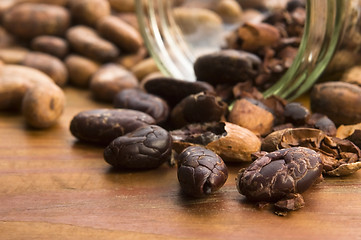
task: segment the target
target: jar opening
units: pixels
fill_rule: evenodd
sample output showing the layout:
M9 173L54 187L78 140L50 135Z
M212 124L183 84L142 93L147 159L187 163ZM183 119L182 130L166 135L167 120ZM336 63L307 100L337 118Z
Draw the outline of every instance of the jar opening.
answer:
M137 0L137 11L139 23L149 51L156 61L161 71L167 76L192 81L196 79L194 72L194 63L198 57L227 48L233 48L245 45L244 38L231 36L243 26L247 27L245 34L254 31L256 25L263 23L272 25L277 28L281 28L279 21L283 17L282 24L291 24L279 31L284 45L295 46L298 40L297 53L292 61L288 59L282 64L287 65L287 69L282 69L278 66L273 66L272 71L281 73L272 75L273 81L262 89L265 96L276 95L290 99L295 98L309 89L323 72L333 56L343 29L343 19L348 11L349 1L325 0L314 1L310 0L276 1L261 1L239 0L242 17L232 21L226 18L219 7L219 2L229 2L224 5L235 3L235 0L230 1L224 0L193 1ZM263 50L261 57L264 63L268 53ZM295 12L300 7L304 8L304 17L302 20L302 10ZM273 37L267 34L260 40L266 42L268 36ZM299 33L302 29L302 33L298 36L293 35L292 31ZM283 11L288 16L280 16ZM228 13L228 15L236 14L234 12ZM280 49L275 49L277 55Z

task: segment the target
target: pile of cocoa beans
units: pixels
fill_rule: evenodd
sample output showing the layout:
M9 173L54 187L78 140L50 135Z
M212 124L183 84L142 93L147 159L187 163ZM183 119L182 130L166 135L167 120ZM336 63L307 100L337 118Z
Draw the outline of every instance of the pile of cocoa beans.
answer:
M141 36L138 30L138 24L135 12L135 1L131 0L20 0L16 1L0 1L0 110L21 110L26 120L27 125L37 128L47 128L55 124L63 112L65 105L65 98L61 88L70 85L79 88L89 89L96 100L107 102L112 102L115 94L123 89L137 87L142 79L149 74L158 71L156 64L149 56Z

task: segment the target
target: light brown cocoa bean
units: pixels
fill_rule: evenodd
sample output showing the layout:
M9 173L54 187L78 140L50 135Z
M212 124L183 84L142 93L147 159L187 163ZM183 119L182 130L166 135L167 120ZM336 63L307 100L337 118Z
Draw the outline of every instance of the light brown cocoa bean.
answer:
M99 100L108 102L112 102L114 98L117 93L124 89L138 87L138 81L134 75L123 67L116 64L111 63L102 66L92 77L90 84L90 89L94 97Z
M126 52L137 52L143 44L143 39L139 32L130 25L119 18L114 16L108 16L103 18L98 22L97 29L100 35L117 45L121 49Z
M24 3L15 6L5 13L3 17L3 24L6 29L10 32L19 37L27 39L42 35L56 35L60 36L63 35L70 24L70 15L64 7L46 4Z
M57 58L51 55L43 53L37 52L29 52L21 63L26 66L37 69L43 72L53 79L53 80L58 86L62 87L67 83L68 77L68 73L64 63Z
M114 60L119 54L119 50L115 45L99 36L96 31L89 27L79 25L73 27L68 30L66 35L70 45L77 52L82 55L92 59L96 61L103 62L108 62Z
M99 69L100 65L100 64L92 60L78 55L72 54L67 57L64 62L67 68L69 77L69 82L75 86L82 88L86 88L89 87L90 80L93 74Z

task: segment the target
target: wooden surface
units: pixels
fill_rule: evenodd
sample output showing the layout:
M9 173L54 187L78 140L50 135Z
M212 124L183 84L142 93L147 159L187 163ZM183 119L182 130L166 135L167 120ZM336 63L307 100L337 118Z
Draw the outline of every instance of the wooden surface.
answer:
M224 187L219 192L208 198L195 200L184 197L180 192L175 169L165 165L156 170L140 172L113 172L102 158L103 148L77 142L68 129L71 118L79 111L107 106L95 103L90 99L88 91L81 91L68 88L66 92L67 98L67 108L58 125L46 131L27 129L20 115L12 113L0 113L0 240L17 239L197 239L361 239L361 172L349 177L339 178L328 178L304 194L306 205L303 209L291 213L286 217L278 217L268 208L260 210L246 201L237 191L235 185L235 177L240 165L229 166L230 176Z

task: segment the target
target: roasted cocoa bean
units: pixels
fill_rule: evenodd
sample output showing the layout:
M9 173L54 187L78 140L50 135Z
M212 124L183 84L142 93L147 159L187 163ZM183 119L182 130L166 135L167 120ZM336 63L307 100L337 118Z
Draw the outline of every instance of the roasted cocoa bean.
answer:
M209 54L203 55L196 59L194 65L194 69L197 79L203 81L208 82L213 85L224 83L235 84L239 82L251 81L259 74L260 68L262 63L260 58L254 54L243 51L229 50L223 50L218 52Z
M119 65L113 63L109 63L104 65L97 70L93 75L90 82L90 89L93 96L98 100L109 102L113 102L115 95L119 92L125 89L133 88L138 87L138 81L134 75L129 71L123 67Z
M170 131L173 139L173 147L176 152L179 153L189 146L200 145L216 153L226 162L245 162L253 160L250 155L260 150L261 142L259 138L254 133L247 129L228 122L214 122L212 123L190 124L181 129Z
M29 52L29 50L25 48L17 46L13 46L15 47L9 47L1 49L0 50L0 59L3 63L8 64L15 64L17 65L22 63L20 62L23 62L26 56Z
M114 16L107 16L100 20L97 25L97 29L101 36L116 44L120 49L126 52L137 52L141 48L143 44L143 40L139 32L127 23L123 21L119 18Z
M240 27L237 32L238 36L238 40L236 40L240 43L239 49L246 51L253 52L266 47L276 47L280 42L281 36L279 31L276 27L269 24L263 23L259 23L255 24L251 23L246 23Z
M143 59L136 64L130 69L137 78L139 81L143 81L143 79L147 76L152 73L159 72L159 69L154 59L152 58L147 58Z
M61 61L57 58L51 55L39 52L31 52L25 55L25 57L21 64L29 67L37 69L43 72L49 76L58 86L63 87L67 83L68 79L68 72L66 67L62 61Z
M227 23L232 24L237 23L241 21L242 13L242 9L240 5L234 0L221 0L216 6L215 10L222 19L224 23Z
M82 55L92 59L96 61L103 62L108 62L114 60L118 57L119 53L119 49L115 45L99 36L96 31L89 27L80 25L71 27L67 30L66 37L70 45L74 50Z
M22 113L28 126L40 129L48 128L54 125L62 114L64 110L65 106L65 96L63 92L57 85L53 84L37 84L26 92L23 98L22 105Z
M275 120L274 116L271 112L266 110L263 108L252 103L252 100L244 99L239 99L241 100L236 100L230 113L228 117L228 121L235 124L248 129L255 133L255 134L260 136L265 135L271 132Z
M169 132L158 126L154 125L149 125L138 129L123 136L117 138L110 143L104 151L104 157L105 161L117 169L148 169L157 168L166 161L170 161L172 153L172 140Z
M321 176L322 170L322 164L321 159L318 153L310 149L301 147L297 147L280 150L266 154L256 160L247 168L241 170L237 178L237 189L241 194L246 196L248 200L258 202L277 202L286 198L288 194L295 194L304 192Z
M112 8L117 11L122 12L134 12L135 10L135 2L132 0L109 0L109 2Z
M68 53L69 49L68 44L64 39L57 37L53 36L49 36L43 35L44 36L39 36L35 38L31 41L31 47L33 50L45 53L52 55L61 59L65 57Z
M361 149L361 130L357 129L351 134L351 135L346 138L348 140L354 143L357 147Z
M201 82L199 81L195 82L191 82L178 79L163 77L159 77L157 78L153 78L146 81L142 83L142 87L149 93L159 96L165 100L166 100L168 104L172 107L179 103L183 99L188 96L192 94L196 94L200 92L205 91L214 92L214 88L206 82Z
M310 111L305 107L299 103L295 102L294 102L286 104L284 111L285 122L290 123L291 123L295 126L304 126L310 117L311 115Z
M20 109L22 104L23 98L27 91L32 88L36 85L43 85L45 86L54 84L52 79L45 74L35 69L29 67L16 65L5 65L0 67L0 110L7 109Z
M345 139L340 139L336 137L330 137L320 130L309 128L298 128L294 129L286 129L271 133L267 137L263 139L261 149L268 152L277 150L279 149L295 147L306 147L314 150L319 153L322 160L324 174L331 176L343 176L352 174L361 168L361 152L359 148L350 141Z
M90 84L91 78L98 70L100 68L100 64L92 60L82 56L74 54L70 54L64 61L65 64L67 68L69 77L69 82L73 85L77 87L84 88L88 88Z
M226 181L228 177L228 170L222 159L218 155L211 151L207 149L200 147L196 146L192 146L185 149L178 157L178 169L177 174L178 178L182 191L186 194L190 196L197 197L202 197L210 194L216 191L222 187Z
M310 95L311 110L314 112L320 113L328 116L337 126L343 124L356 124L361 122L361 108L359 108L361 101L361 87L349 83L343 82L328 82L315 85Z
M224 102L218 97L214 96L213 94L209 94L202 92L197 94L191 95L183 99L179 104L175 106L171 113L171 122L177 129L191 123L210 122L215 121L219 121L224 120L226 114L228 110L228 105Z
M334 137L335 135L336 137L337 129L334 123L334 122L325 115L316 113L315 113L311 115L307 122L307 125L320 130L324 132L326 135Z
M70 25L70 14L64 7L45 4L26 3L22 3L15 6L7 11L4 15L2 21L5 28L10 32L17 36L22 38L29 39L42 35L53 35L62 36Z
M108 144L116 138L124 135L146 125L154 124L155 120L147 114L139 111L123 109L97 109L95 110L83 111L74 116L70 124L70 130L73 135L80 140L88 142L103 144Z
M131 109L141 111L147 113L155 119L156 123L160 123L164 122L168 119L169 111L169 107L167 103L162 99L154 95L146 93L139 89L126 89L121 91L115 96L114 101L114 108L120 108Z
M95 27L99 20L111 14L111 10L109 2L106 0L69 0L70 10L73 18L77 23L82 24L91 25L89 26Z
M215 33L219 33L221 29L222 25L222 20L219 15L212 11L208 9L196 7L192 8L188 7L178 7L173 9L173 13L174 19L178 26L182 31L184 35L189 35L194 34L201 30L203 35L207 35L208 37L213 36L215 37Z

